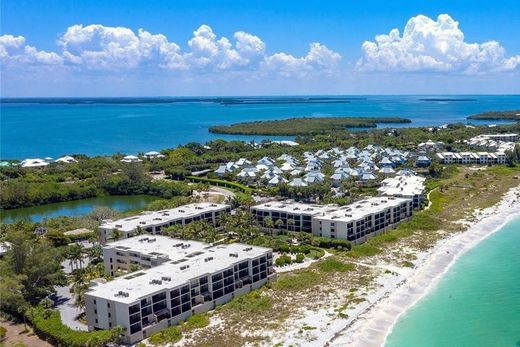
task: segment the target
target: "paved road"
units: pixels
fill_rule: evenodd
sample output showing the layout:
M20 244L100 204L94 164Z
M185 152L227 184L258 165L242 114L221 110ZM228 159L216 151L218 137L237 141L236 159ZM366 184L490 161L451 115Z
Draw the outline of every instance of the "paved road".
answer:
M70 286L66 287L56 287L57 297L53 298L56 304L56 308L60 311L61 317L62 322L66 325L75 330L80 330L87 331L88 327L84 324L79 321L75 318L83 312L80 309L74 306L74 299L70 291Z

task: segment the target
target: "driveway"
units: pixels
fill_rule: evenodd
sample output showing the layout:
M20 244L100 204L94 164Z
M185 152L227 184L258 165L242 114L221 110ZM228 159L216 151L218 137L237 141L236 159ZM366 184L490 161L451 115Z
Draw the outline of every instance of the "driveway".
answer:
M88 331L88 326L80 322L76 319L83 311L74 306L74 299L72 294L70 291L70 286L64 287L56 286L57 295L53 299L55 302L55 308L59 310L61 315L61 319L63 323L72 329L77 330Z

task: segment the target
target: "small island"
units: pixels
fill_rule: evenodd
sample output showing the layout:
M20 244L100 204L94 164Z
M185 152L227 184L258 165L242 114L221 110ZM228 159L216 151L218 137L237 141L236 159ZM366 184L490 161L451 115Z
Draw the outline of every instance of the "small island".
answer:
M509 111L496 111L486 112L469 116L468 119L477 120L507 120L520 121L520 110L511 110Z
M437 102L466 102L477 101L477 99L471 98L421 98L420 101Z
M314 118L302 117L300 118L292 118L288 119L237 123L226 126L213 126L209 128L209 132L221 134L246 135L262 135L285 136L309 135L320 134L340 130L344 130L347 128L375 128L379 124L388 124L411 123L410 119L395 117L378 118L374 117L332 117Z

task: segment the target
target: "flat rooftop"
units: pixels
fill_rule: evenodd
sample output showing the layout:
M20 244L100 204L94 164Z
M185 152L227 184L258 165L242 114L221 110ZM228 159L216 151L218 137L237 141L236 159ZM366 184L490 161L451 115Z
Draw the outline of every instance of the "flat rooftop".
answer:
M389 207L397 206L406 201L410 201L410 199L389 197L373 197L355 202L345 206L308 204L295 202L269 202L251 207L255 209L283 212L291 214L306 214L311 215L315 218L320 219L335 219L343 221L352 220L356 220Z
M184 257L195 252L203 251L209 245L206 243L195 241L183 240L157 235L141 235L109 243L102 248L107 249L114 249L118 251L131 252L155 256L165 257L173 261Z
M396 195L409 196L418 195L422 194L425 188L424 185L426 178L421 176L415 175L398 175L400 176L390 177L382 181L382 186L378 188L378 191L385 195Z
M374 214L391 207L396 207L406 202L410 202L412 199L391 197L374 197L363 200L344 206L338 207L336 211L327 211L329 212L313 217L319 220L332 220L346 222L356 221L370 215Z
M177 244L193 244L193 246L183 250L179 247L170 251L170 256L172 260L150 269L134 272L105 283L93 286L87 293L89 295L128 304L145 297L167 289L176 287L186 284L192 279L211 274L230 267L246 259L257 258L271 250L266 248L236 243L227 245L214 245L206 244L202 249L198 249L200 242L173 239L163 236L155 236L157 239L155 243L162 244L172 241ZM128 247L135 244L133 240L141 237L135 237L123 240L123 245ZM119 292L126 292L125 296L118 295ZM182 256L175 252L182 252ZM121 241L116 242L121 245Z
M157 211L146 211L137 215L113 221L111 220L106 221L101 224L100 228L112 230L113 229L117 229L126 232L130 232L134 230L139 226L142 228L158 225L183 218L188 218L197 216L204 213L222 210L229 206L224 204L210 203L196 203L192 204L184 205L176 208Z

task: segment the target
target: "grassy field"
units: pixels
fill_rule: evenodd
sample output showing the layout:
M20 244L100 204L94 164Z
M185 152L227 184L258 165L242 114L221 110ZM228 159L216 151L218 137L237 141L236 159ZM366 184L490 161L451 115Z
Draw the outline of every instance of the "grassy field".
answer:
M255 135L270 135L285 136L308 135L321 134L333 131L344 130L347 128L376 128L378 123L411 123L409 119L396 117L380 118L350 117L321 117L319 118L294 118L282 120L247 122L234 124L227 126L214 126L209 128L209 132L224 134Z

